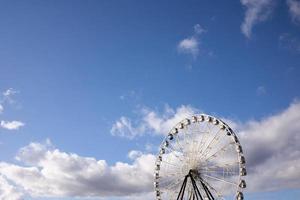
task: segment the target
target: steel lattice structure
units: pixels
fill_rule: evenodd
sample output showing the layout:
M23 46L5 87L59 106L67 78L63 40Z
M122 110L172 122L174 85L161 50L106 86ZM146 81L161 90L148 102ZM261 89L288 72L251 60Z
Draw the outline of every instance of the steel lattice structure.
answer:
M240 200L244 199L242 191L246 186L246 182L241 178L246 175L245 159L241 145L237 136L229 126L221 120L209 115L201 114L183 120L173 127L161 144L159 152L156 159L154 178L154 187L157 200L223 200L229 196L235 195L235 199Z

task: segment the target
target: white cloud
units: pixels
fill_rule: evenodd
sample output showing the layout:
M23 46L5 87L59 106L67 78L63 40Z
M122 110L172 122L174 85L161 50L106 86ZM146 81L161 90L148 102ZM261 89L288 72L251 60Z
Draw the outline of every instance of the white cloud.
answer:
M8 182L6 178L4 176L0 175L0 199L3 200L23 200L23 192L22 192L16 187Z
M20 92L12 88L10 88L6 90L2 93L3 98L2 101L5 102L9 102L7 103L11 104L15 103L15 101L12 97L16 94Z
M4 108L3 105L4 104L7 102L10 104L16 102L10 97L13 95L19 92L11 88L9 89L8 89L2 93L2 96L0 96L0 114L3 113ZM10 130L16 130L25 125L23 122L14 120L12 121L7 121L1 120L0 123L0 128L2 128Z
M11 88L7 89L7 90L3 92L3 96L8 97L18 93L19 92L13 89L14 88Z
M266 21L269 17L271 13L273 6L274 1L272 0L241 0L241 4L246 7L246 11L244 20L241 26L241 30L244 35L249 38L251 37L253 26L260 22Z
M294 0L287 0L287 3L289 8L289 12L291 16L294 21L300 23L300 1Z
M299 41L298 37L288 33L284 33L279 36L279 47L281 47L285 49L289 50L293 52L300 53L300 39Z
M300 141L300 103L296 102L291 104L289 108L276 115L268 117L260 121L250 121L243 125L240 132L241 140L244 146L246 157L248 161L249 175L248 177L250 190L254 191L263 190L276 190L286 188L300 188L300 175L297 169L300 167L300 149L299 145Z
M5 178L6 182L28 195L36 197L60 197L119 196L119 198L138 199L144 195L151 197L153 189L152 185L153 177L153 168L155 156L151 154L144 154L138 151L132 151L127 155L132 159L132 163L118 162L110 167L105 160L97 160L91 157L83 157L76 154L64 152L56 148L48 141L46 144L32 143L25 147L21 148L17 156L20 165L13 164L4 162L0 162L0 176ZM239 135L247 161L248 176L246 177L247 181L247 191L254 192L261 191L282 190L288 188L300 188L300 175L298 171L300 167L300 102L294 102L288 108L281 112L259 120L253 120L242 123L231 120L224 120L230 123ZM160 134L175 124L184 117L194 113L196 109L189 106L181 106L175 110L167 106L162 114L156 112L144 109L143 114L146 120L140 122L148 124L148 129ZM0 179L0 188L2 189L3 180ZM147 116L153 116L148 119Z
M190 37L190 38L183 39L178 45L178 50L181 52L191 54L196 57L199 52L199 43L198 39L194 37Z
M133 126L132 120L126 117L122 117L114 123L111 129L111 134L115 136L119 136L124 137L131 139L137 136L140 136L146 133L163 134L167 134L172 127L173 126L184 118L188 117L192 115L198 111L191 106L187 106L183 105L179 107L175 110L166 105L163 113L159 113L153 110L146 108L140 110L141 117L140 115L141 121L134 121L135 126Z
M152 188L152 177L155 157L150 154L140 154L135 156L132 164L119 162L109 167L105 160L97 160L91 157L82 157L76 154L63 152L58 149L50 148L46 145L38 143L32 143L27 146L22 148L17 156L18 160L28 166L22 166L4 162L0 162L0 175L5 176L7 180L13 183L19 188L23 188L25 194L35 197L69 197L122 196L127 196L149 192ZM33 156L38 155L37 158Z
M300 102L294 102L287 109L280 113L265 118L261 120L251 120L244 123L234 120L222 118L225 121L240 135L242 144L243 144L247 160L247 164L249 175L247 178L250 191L260 191L275 190L287 188L300 188L300 175L296 169L299 169L300 165L300 149L299 145L300 141ZM154 134L166 134L170 129L174 125L184 118L198 112L197 109L187 106L181 106L175 110L167 107L164 112L160 114L152 110L144 110L143 120L139 122L144 124L148 131Z
M131 139L144 133L145 129L143 125L144 124L139 125L138 127L134 127L132 124L131 120L126 117L122 116L119 120L115 122L112 127L110 133L115 136L126 137L130 139Z
M179 52L187 54L191 54L195 59L199 53L200 38L199 37L201 34L206 32L206 31L203 27L198 24L197 23L194 27L194 32L193 36L186 38L180 41L177 47Z
M260 96L265 95L267 91L265 87L263 86L259 86L258 88L257 86L256 93L256 94Z
M143 155L143 153L141 151L133 150L128 153L128 157L133 160Z
M178 123L183 119L191 116L197 112L197 109L189 105L185 106L186 105L182 105L175 110L167 106L162 114L159 114L159 113L152 110L145 110L144 113L143 121L145 125L149 130L150 131L152 131L157 134L167 134L174 125Z
M17 130L21 127L25 125L23 122L17 121L13 120L15 121L3 121L3 119L0 123L0 126L5 129L12 130Z
M194 30L195 34L201 34L207 32L200 24L196 24L195 26L194 24Z

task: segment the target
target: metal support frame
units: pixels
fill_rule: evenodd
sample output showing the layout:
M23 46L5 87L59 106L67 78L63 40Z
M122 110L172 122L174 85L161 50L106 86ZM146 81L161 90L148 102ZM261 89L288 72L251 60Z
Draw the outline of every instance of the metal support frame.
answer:
M177 200L183 200L186 186L188 179L189 178L190 178L193 188L194 192L189 198L189 200L203 200L203 198L198 187L197 186L195 179L194 180L193 175L191 169L188 174L185 176L184 180L180 189L180 191L178 195ZM214 198L213 196L206 185L201 177L199 177L199 180L207 198L209 199L207 200L214 200Z

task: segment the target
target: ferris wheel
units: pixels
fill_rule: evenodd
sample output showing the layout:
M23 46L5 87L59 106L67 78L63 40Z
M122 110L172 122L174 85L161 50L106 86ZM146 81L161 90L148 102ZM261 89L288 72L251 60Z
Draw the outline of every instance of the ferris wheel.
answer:
M244 198L242 191L246 186L246 181L242 178L247 174L245 166L245 159L241 145L237 136L229 126L221 120L205 114L201 114L183 120L173 127L161 144L160 149L155 162L154 185L156 200L221 200L230 199L243 200Z

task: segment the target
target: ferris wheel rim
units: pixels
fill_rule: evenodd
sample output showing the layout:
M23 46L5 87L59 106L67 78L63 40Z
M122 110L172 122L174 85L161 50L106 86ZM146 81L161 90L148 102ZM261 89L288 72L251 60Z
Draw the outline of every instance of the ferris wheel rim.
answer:
M236 199L240 200L243 199L243 195L242 190L246 187L246 183L242 176L246 176L245 158L243 153L242 146L235 132L231 129L229 125L222 120L215 117L207 114L202 113L200 114L194 115L188 118L186 118L177 123L169 132L161 144L159 149L160 149L156 159L156 167L154 175L154 187L156 195L156 200L165 200L161 198L161 193L159 175L160 177L160 165L163 161L162 159L162 155L165 154L165 148L167 144L168 146L169 141L173 140L175 136L180 132L178 131L193 124L202 122L212 124L219 127L221 131L222 130L233 140L238 160L237 164L239 172L238 177L238 182L235 183L227 181L221 180L217 177L205 174L209 171L202 171L201 176L205 177L205 181L212 179L216 181L222 181L235 186L236 188ZM217 190L207 183L209 187L213 190L220 199L224 199L223 195L219 194ZM173 185L178 185L178 183L173 183Z

